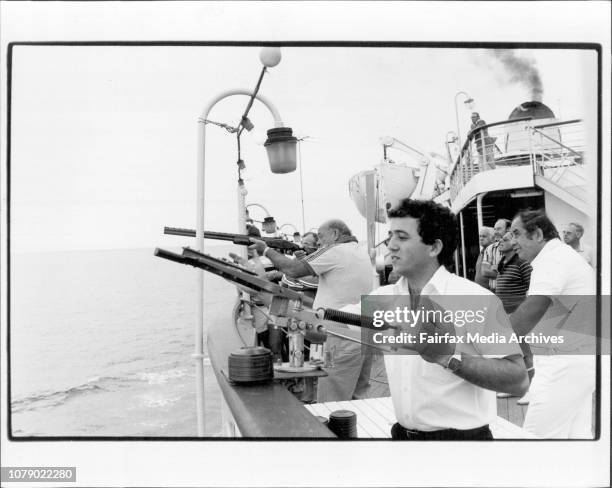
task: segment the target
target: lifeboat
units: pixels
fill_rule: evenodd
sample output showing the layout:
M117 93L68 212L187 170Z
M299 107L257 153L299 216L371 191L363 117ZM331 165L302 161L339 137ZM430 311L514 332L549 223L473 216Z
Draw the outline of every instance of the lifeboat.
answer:
M375 184L376 192L372 202L375 207L375 222L386 223L386 209L394 206L402 199L411 197L418 184L417 169L404 164L393 163L386 161L371 170L363 171L352 176L349 181L349 193L360 214L365 218L367 211L366 184L366 176L373 172L375 176Z

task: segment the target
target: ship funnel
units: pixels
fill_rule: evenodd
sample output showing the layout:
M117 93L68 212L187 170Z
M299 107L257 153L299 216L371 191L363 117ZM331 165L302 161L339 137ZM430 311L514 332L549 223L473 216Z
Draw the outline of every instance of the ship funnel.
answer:
M510 120L528 117L535 119L554 119L556 114L547 106L541 102L537 101L527 101L529 102L524 102L517 106L510 114L508 118Z
M505 144L501 147L505 147L505 153L528 153L537 148L538 151L548 151L558 147L558 143L554 142L560 140L560 133L558 127L552 126L539 129L539 134L529 138L524 136L522 131L509 131L505 138ZM539 125L557 122L554 112L547 106L541 102L537 101L527 101L517 106L510 114L508 118L510 121L530 117L533 119L529 123L533 125Z

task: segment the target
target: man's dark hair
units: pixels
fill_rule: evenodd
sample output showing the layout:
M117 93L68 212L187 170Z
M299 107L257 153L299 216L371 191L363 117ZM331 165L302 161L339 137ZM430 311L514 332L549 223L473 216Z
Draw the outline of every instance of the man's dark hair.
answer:
M253 225L249 224L248 223L246 227L247 229L247 235L253 237L261 237L261 234L258 228Z
M437 240L442 241L442 249L437 257L440 264L449 265L452 263L452 257L457 245L457 236L458 228L457 219L450 209L442 205L429 200L415 200L407 198L402 200L395 208L388 210L387 214L389 218L396 218L411 217L419 220L418 231L420 237L424 244L431 245Z
M503 221L505 224L507 230L509 230L511 226L511 220L504 218L500 218L495 222L499 221Z
M558 232L551 220L549 219L544 210L540 209L541 210L526 210L518 212L516 216L520 218L527 233L531 234L539 228L542 230L544 240L548 241L555 238L559 238Z

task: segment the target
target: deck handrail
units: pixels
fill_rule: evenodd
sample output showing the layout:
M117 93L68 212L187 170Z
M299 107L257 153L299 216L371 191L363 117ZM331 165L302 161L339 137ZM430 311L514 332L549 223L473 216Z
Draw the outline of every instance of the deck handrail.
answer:
M533 120L533 117L522 117L524 118L511 119L505 120L483 125L473 129L468 133L467 139L463 146L462 151L463 152L469 144L468 145L469 141L473 139L478 131L486 130L487 129L498 126L503 125L531 120Z
M506 135L506 145L511 135L514 143L529 143L529 134L524 131L528 126L523 127L521 123L533 121L533 117L523 117L515 119L510 119L480 126L470 131L466 141L450 172L450 179L451 201L455 198L460 190L476 173L495 168L494 152L504 153L509 151L505 148L501 150L497 142L500 136L494 137L488 130L492 128L507 127L506 131L498 131ZM531 158L526 158L521 155L508 158L505 165L523 165L532 164ZM528 152L532 152L530 146Z
M549 127L560 126L580 122L583 120L581 119L572 119L572 120L556 122L548 123L547 124L535 125L532 127L535 129L539 129Z
M548 163L560 160L569 160L563 166L583 164L582 145L580 119L542 123L537 125L529 123L522 126L521 122L533 121L532 117L517 118L480 126L470 132L462 150L450 172L450 201L454 201L461 191L477 174L501 167L531 166L533 174L543 174L543 167L548 168ZM497 127L497 130L488 131Z
M533 127L533 131L538 133L539 134L543 137L557 144L561 147L565 149L566 149L578 157L581 154L570 147L554 139L540 131L539 128L549 127L551 125L547 126L542 126L538 128Z
M477 133L480 131L488 129L492 127L531 120L533 120L533 117L522 117L524 118L511 119L505 120L483 125L473 129L469 132L465 142L462 147L460 152L451 169L449 173L450 175L461 159L462 156L469 146L471 141L475 138Z

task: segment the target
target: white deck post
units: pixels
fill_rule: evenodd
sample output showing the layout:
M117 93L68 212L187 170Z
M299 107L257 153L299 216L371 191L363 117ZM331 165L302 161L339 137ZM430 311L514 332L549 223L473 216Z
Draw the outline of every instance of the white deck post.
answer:
M462 259L463 275L464 278L468 277L467 276L466 264L465 249L464 230L463 223L464 225L463 218L463 213L461 210L459 213L460 224L461 238Z
M376 271L376 251L374 248L375 244L376 216L378 209L376 205L377 200L376 195L376 190L375 171L371 171L366 174L366 219L367 241L367 247L373 266L373 283L374 289L381 285L378 273Z
M253 96L252 91L241 89L227 90L214 98L205 106L198 124L197 176L197 188L196 211L197 216L196 233L197 248L200 252L204 253L205 203L205 159L206 121L210 112L216 103L231 96L238 95ZM203 367L204 351L204 344L206 340L206 333L204 319L204 270L198 270L197 287L197 318L195 326L195 346L193 357L195 361L196 377L196 401L198 428L198 437L205 437L205 420L204 371ZM274 117L275 127L282 127L283 123L279 113L275 106L266 98L258 94L254 97L262 102ZM245 210L238 208L239 213Z

